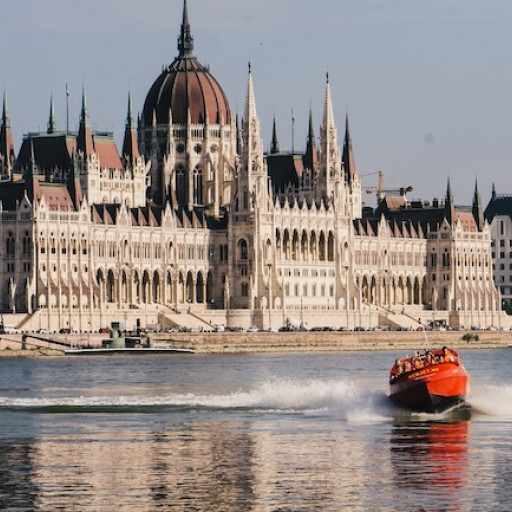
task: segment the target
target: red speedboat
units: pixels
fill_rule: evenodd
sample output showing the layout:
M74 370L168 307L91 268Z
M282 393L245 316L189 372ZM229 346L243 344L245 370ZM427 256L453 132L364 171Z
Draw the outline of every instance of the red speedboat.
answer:
M469 389L469 376L456 351L443 346L442 349L433 351L427 350L421 353L417 352L414 356L396 360L390 372L390 399L399 406L416 411L427 412L441 412L464 401Z

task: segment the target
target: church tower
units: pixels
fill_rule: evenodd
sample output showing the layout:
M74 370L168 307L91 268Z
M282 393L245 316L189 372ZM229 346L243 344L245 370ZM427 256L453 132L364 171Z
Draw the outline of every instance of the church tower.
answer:
M320 132L321 141L320 146L320 159L319 172L317 176L317 181L316 200L322 199L326 200L332 197L336 182L340 180L341 176L341 158L340 149L338 143L338 136L334 118L329 78L327 74L323 119Z
M352 140L350 135L348 113L346 116L346 123L345 134L342 157L344 172L344 177L349 199L349 207L352 218L360 218L362 213L362 209L361 186L360 177L356 169Z

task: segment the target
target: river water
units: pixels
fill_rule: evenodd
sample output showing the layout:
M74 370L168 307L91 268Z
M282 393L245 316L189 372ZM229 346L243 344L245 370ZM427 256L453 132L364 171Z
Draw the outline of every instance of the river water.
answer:
M512 511L512 349L460 351L471 378L470 410L433 415L408 413L394 408L387 399L387 375L395 358L406 354L389 352L287 353L282 354L67 357L24 359L0 359L0 511L239 511L243 512L376 511Z

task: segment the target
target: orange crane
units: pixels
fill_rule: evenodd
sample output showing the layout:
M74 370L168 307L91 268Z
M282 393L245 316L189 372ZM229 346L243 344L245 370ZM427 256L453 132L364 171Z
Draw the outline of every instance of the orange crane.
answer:
M365 192L368 194L375 193L377 200L377 205L383 198L385 193L405 195L405 194L414 190L412 186L403 187L397 188L384 188L384 174L381 170L375 173L369 173L362 176L366 176L378 174L378 185L375 187L365 187Z

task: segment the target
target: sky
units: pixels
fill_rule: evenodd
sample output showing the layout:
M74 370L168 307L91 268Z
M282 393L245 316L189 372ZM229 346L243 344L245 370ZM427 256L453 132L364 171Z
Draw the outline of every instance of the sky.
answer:
M193 0L187 0L196 59L207 66L223 88L233 112L243 115L249 62L251 67L264 147L269 149L274 115L281 150L305 149L310 107L317 137L322 118L326 77L328 72L339 139L342 144L348 112L357 170L362 177L364 200L371 204L378 171L384 174L384 188L414 187L408 199L444 198L448 177L456 205L470 205L476 180L484 208L489 201L493 182L498 193L512 194L512 57L512 2L508 0ZM69 107L70 130L78 128L82 85L86 86L88 110L92 128L101 131L112 131L120 149L130 91L134 112L141 112L146 94L164 66L170 64L178 54L177 45L184 0L0 0L0 86L5 93L17 153L24 134L47 129L50 99L53 94L58 129L66 129L66 83L70 92Z

